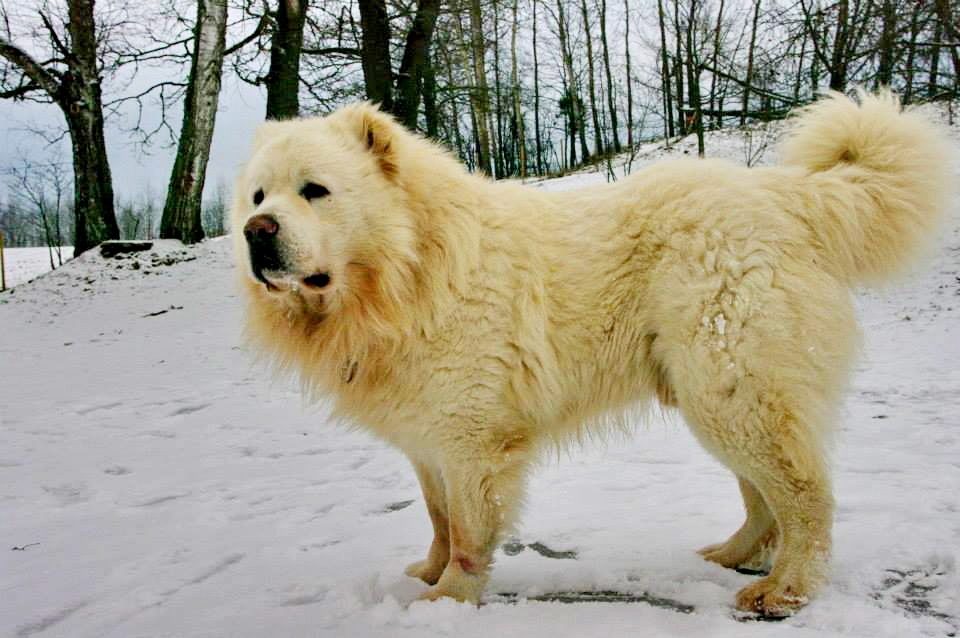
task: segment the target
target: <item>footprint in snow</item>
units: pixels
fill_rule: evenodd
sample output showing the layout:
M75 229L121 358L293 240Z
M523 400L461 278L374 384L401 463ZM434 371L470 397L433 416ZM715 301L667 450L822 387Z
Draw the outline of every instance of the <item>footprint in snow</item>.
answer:
M909 616L934 618L942 621L951 628L945 635L956 636L960 630L960 619L937 608L932 600L952 568L942 565L935 564L906 569L886 569L883 581L871 597L885 607L896 607Z
M556 559L575 559L579 556L576 550L554 550L543 543L538 541L530 544L525 544L515 540L503 544L502 549L507 556L515 556L522 552L528 548L547 558Z
M171 417L185 415L200 411L205 409L211 405L208 403L203 403L199 404L191 405L178 408L167 415Z

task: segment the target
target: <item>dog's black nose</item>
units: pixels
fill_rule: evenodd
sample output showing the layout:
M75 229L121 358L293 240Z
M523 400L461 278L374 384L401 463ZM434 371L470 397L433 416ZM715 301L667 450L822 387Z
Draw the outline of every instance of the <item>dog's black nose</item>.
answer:
M270 215L260 214L249 219L244 228L244 234L248 242L253 243L259 241L269 241L279 232L279 225L276 219Z
M281 257L277 239L279 225L276 219L272 215L260 214L249 219L245 226L243 231L248 244L251 267L255 277L267 284L267 280L264 275L264 271L283 271L283 262Z

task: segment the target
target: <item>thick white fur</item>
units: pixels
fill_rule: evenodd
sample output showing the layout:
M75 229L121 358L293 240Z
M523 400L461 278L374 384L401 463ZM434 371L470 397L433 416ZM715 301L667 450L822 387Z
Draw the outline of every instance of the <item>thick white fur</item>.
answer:
M614 184L555 193L470 175L439 147L407 131L369 105L350 106L323 118L264 124L251 159L238 182L232 222L238 230L254 213L275 215L292 266L272 291L248 276L242 233L235 233L248 306L248 329L255 343L283 368L298 372L309 392L333 398L337 413L393 443L409 456L420 479L436 535L426 558L407 570L434 586L424 596L476 601L482 593L497 542L517 517L527 470L540 452L653 400L678 407L701 443L739 477L748 519L728 541L701 550L706 558L731 567L755 563L773 546L773 571L737 594L737 607L774 616L802 606L825 578L833 503L824 447L858 340L848 287L855 282L879 280L900 269L932 229L945 202L946 156L935 129L916 114L902 113L894 96L860 96L860 104L833 94L801 112L785 145L783 167L750 169L714 159L663 162ZM332 285L321 293L296 283L318 269L331 273ZM298 193L305 180L324 184L331 195L307 203ZM265 200L255 209L250 198L263 188Z

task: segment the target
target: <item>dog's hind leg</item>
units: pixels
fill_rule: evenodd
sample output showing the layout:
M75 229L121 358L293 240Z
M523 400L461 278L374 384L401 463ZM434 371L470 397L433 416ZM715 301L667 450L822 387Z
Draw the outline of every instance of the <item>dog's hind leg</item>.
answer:
M679 409L702 445L754 489L745 494L754 502L759 494L776 523L777 546L771 572L737 593L736 607L770 617L787 615L803 606L826 580L831 544L833 501L826 455L830 421L847 377L857 341L855 315L846 288L816 267L816 252L788 255L772 249L763 235L751 230L741 241L720 235L703 238L701 259L668 263L659 275L672 283L665 292L650 297L650 322L658 334L659 358L673 385ZM763 513L748 514L748 525L735 535L728 562L747 554L746 547L763 540ZM678 295L677 290L690 290L688 296Z
M763 569L766 556L770 547L775 545L777 534L776 521L759 490L749 481L738 475L738 481L746 514L746 519L742 526L726 541L705 547L697 551L706 559L729 568L744 567L758 571Z
M426 559L410 564L404 571L409 576L418 578L431 585L436 584L447 565L450 555L449 522L443 482L439 469L413 460L413 464L421 486L427 510L433 526L434 534Z
M737 474L753 485L770 508L779 531L779 546L769 575L742 589L737 595L736 604L739 609L774 618L789 615L804 605L825 579L830 552L833 503L827 467L816 435L787 408L779 401L757 397L755 404L744 411L742 403L733 410L700 404L688 412L688 419L701 442ZM764 540L760 533L752 531L743 538L754 544ZM733 428L728 425L735 411L740 421Z

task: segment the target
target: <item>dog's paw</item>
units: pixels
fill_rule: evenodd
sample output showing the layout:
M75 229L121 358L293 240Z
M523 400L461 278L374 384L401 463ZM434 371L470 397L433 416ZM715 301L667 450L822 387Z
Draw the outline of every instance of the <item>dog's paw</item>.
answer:
M728 542L709 545L698 550L697 551L705 560L716 563L724 567L731 568L736 568L743 562L749 558L749 556L744 556L744 552L740 551L735 551Z
M770 577L765 577L740 590L736 597L736 608L740 611L758 615L764 618L782 618L790 616L795 613L809 602L808 596L804 592L799 592L790 586L781 584L777 580Z
M418 599L431 601L443 598L450 598L457 601L478 604L487 580L487 574L485 570L475 574L462 571L456 562L452 562L444 571L437 583L422 594Z
M419 579L430 585L435 585L439 580L445 568L444 564L433 563L428 560L422 560L410 564L405 568L404 573L408 576Z
M467 590L456 588L452 589L439 585L434 585L421 594L417 600L432 601L436 601L441 599L448 598L458 602L463 602L479 604L479 593L474 593Z

